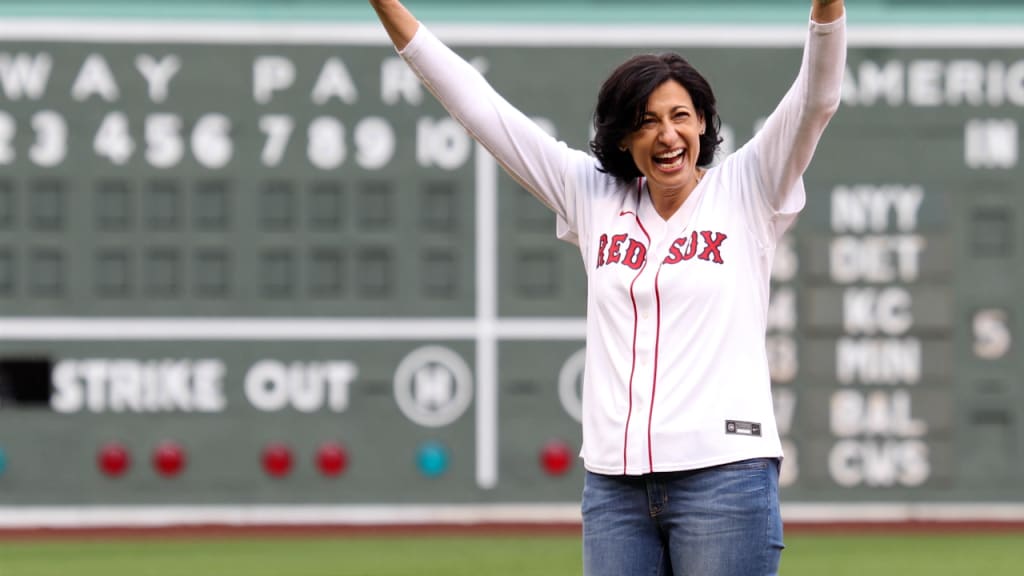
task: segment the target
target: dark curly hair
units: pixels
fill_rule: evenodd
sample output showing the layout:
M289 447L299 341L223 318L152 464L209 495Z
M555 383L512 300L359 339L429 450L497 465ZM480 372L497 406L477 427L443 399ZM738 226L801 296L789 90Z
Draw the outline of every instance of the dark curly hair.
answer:
M716 109L716 99L708 82L691 64L677 53L636 55L616 68L603 84L600 90L594 116L595 135L589 147L600 162L603 171L624 182L631 182L642 175L629 152L620 149L621 141L641 127L649 96L666 81L674 80L684 87L690 95L697 112L705 121L705 133L700 136L700 151L696 165L704 167L712 163L722 141L719 132L721 122Z

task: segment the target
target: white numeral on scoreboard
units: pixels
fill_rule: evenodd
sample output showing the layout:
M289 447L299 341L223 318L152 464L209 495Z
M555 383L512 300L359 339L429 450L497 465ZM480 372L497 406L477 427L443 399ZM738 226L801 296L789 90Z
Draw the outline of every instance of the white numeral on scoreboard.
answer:
M264 166L273 167L279 166L287 148L290 137L294 130L294 120L288 116L282 115L266 115L261 117L259 122L260 130L267 136L261 154L261 161Z
M154 114L147 118L145 126L145 136L147 147L145 156L148 163L156 168L167 169L178 165L184 157L184 147L181 134L182 124L180 117L170 114Z
M192 147L196 160L202 165L208 168L217 169L225 167L230 161L233 155L233 143L231 139L231 121L226 115L213 113L202 116L197 122L192 133Z
M0 111L0 165L7 165L13 163L16 157L16 153L12 144L17 131L17 126L15 121L9 113Z
M312 122L309 129L307 151L310 161L314 166L323 170L330 170L340 167L344 161L346 155L345 140L345 129L340 121L332 117L319 117Z
M66 122L63 117L54 111L44 110L35 114L32 119L32 125L37 137L35 142L29 151L29 158L35 164L42 167L53 167L62 163L67 155L67 147L68 131Z
M394 157L396 146L396 138L392 127L384 118L376 117L370 117L361 121L356 127L354 136L357 150L356 158L359 165L368 170L378 170L387 166Z
M94 151L99 156L108 158L114 165L124 165L131 157L135 148L135 144L129 132L129 123L124 113L118 112L111 112L103 120L93 140Z

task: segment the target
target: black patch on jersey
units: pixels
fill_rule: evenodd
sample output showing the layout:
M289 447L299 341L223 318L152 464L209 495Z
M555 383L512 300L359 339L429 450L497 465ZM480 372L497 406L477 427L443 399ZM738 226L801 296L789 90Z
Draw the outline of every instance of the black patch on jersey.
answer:
M725 433L728 435L742 435L758 437L762 436L762 428L760 423L743 421L727 420L725 423Z

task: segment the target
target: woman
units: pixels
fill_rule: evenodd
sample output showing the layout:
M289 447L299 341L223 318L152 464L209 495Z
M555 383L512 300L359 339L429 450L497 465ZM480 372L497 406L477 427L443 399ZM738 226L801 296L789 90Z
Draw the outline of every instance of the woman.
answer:
M846 54L843 0L813 0L804 58L795 82L753 140L715 166L711 164L720 141L714 94L703 77L677 54L637 56L618 67L600 88L591 156L554 140L498 95L480 74L431 35L397 0L370 0L395 46L436 97L520 184L557 214L560 236L579 244L588 277L587 352L583 398L583 456L586 475L582 502L584 571L588 576L650 574L736 576L776 574L783 546L778 501L779 460L783 457L773 412L765 344L769 281L776 244L806 202L801 177L827 124L838 107Z

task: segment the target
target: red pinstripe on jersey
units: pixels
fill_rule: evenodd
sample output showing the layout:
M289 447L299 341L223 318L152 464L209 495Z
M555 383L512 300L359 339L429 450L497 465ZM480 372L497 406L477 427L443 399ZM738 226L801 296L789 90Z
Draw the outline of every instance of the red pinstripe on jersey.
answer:
M635 284L646 268L649 259L645 258L643 265L637 273L630 285L630 296L633 308L634 318L631 371L628 388L629 397L628 412L625 425L623 447L623 474L627 474L629 428L631 420L633 403L633 383L637 359L637 336L639 320L638 313L638 308L634 292ZM636 212L621 212L621 215L632 214L641 230L647 239L649 248L651 240L650 236ZM638 200L637 205L639 205L643 187L643 179L639 179L637 188ZM650 428L650 421L648 427L648 435Z
M656 274L654 282L656 302L656 327L654 353L652 385L651 384L650 407L647 432L648 444L648 451L650 472L654 472L653 460L652 431L653 414L657 384L658 372L658 366L660 347L661 302L660 290L658 284L662 264L660 263Z

